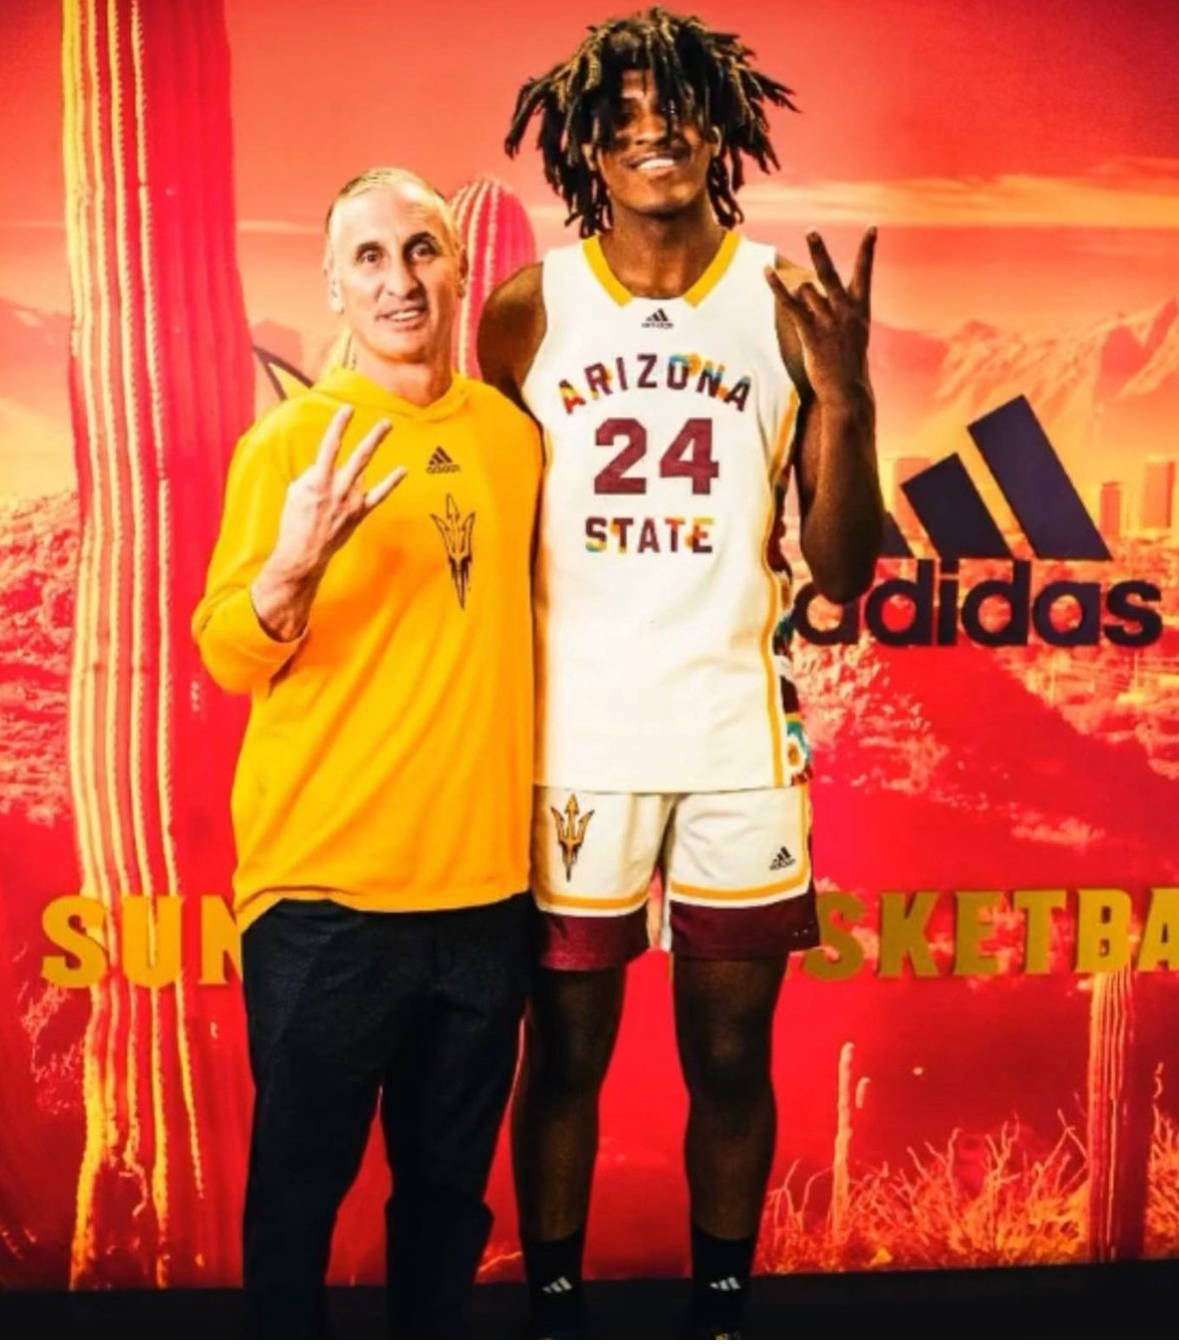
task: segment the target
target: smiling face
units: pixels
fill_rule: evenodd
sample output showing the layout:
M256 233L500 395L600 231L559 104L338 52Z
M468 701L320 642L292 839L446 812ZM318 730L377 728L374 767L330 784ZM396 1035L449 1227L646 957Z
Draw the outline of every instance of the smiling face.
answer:
M676 215L706 192L709 167L719 146L716 137L709 138L695 121L682 117L671 126L659 104L655 86L647 70L624 71L614 130L607 142L586 151L589 163L602 175L615 213L620 207L645 215Z
M331 216L328 232L327 268L330 306L344 315L355 341L359 369L374 360L383 363L411 363L449 367L453 326L467 264L437 198L422 184L409 180L374 186L337 202Z

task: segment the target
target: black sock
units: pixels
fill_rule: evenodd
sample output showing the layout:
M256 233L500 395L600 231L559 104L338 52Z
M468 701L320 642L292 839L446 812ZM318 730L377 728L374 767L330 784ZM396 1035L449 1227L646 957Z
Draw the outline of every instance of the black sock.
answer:
M755 1236L736 1239L717 1238L693 1225L691 1230L693 1277L692 1310L694 1327L705 1336L727 1335L740 1331L756 1240Z
M535 1240L522 1237L522 1247L529 1292L532 1331L537 1334L558 1336L578 1329L582 1319L582 1261L585 1233L584 1227L569 1236L556 1240Z

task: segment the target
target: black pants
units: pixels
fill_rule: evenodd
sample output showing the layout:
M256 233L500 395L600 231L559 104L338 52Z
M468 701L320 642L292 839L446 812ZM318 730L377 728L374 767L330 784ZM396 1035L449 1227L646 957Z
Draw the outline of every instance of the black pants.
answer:
M532 960L532 906L527 894L494 905L451 911L398 914L358 913L331 901L281 901L249 928L243 938L243 970L250 1062L256 1090L245 1206L243 1273L249 1331L256 1337L324 1337L326 1330L324 1283L336 1213L358 1170L378 1100L393 1188L386 1212L390 1330L394 1337L453 1337L462 1333L462 1316L492 1221L483 1196L517 1057L518 1031Z

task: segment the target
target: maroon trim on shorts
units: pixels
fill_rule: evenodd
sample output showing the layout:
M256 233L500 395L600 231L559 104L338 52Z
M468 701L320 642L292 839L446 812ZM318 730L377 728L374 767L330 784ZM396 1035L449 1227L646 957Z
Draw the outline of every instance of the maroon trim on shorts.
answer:
M715 960L747 960L781 955L818 946L820 942L814 883L802 895L755 906L738 907L689 904L672 897L670 915L673 954L692 958Z
M541 910L541 939L540 964L546 968L560 970L604 970L623 966L648 949L647 908L645 903L636 910L622 915L578 916Z

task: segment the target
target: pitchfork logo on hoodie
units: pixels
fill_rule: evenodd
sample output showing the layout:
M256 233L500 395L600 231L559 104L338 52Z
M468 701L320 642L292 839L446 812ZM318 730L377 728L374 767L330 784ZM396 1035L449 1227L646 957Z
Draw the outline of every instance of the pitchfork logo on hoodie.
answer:
M446 494L445 518L430 514L438 529L444 545L452 579L461 609L465 607L465 599L469 588L472 559L472 535L476 513L472 512L464 517L452 495Z

